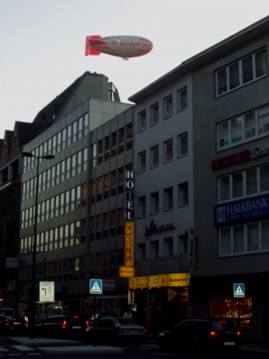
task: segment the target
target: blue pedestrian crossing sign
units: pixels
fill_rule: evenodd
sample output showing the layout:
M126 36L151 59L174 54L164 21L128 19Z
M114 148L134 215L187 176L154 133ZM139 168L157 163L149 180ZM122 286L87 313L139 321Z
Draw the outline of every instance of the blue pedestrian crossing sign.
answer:
M90 279L89 284L90 294L102 294L103 290L103 283L102 279Z
M245 284L243 283L234 283L233 286L233 294L234 298L245 298Z

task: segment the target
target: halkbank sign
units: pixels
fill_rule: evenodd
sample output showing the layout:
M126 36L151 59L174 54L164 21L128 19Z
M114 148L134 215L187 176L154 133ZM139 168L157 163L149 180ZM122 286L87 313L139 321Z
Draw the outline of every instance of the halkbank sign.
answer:
M247 221L268 218L269 212L269 196L268 194L262 195L243 199L222 204L215 207L215 224L219 225L238 224Z

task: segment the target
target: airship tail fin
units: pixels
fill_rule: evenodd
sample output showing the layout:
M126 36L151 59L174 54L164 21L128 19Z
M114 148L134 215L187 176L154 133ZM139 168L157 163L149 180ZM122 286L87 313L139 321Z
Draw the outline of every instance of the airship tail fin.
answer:
M88 36L86 37L85 50L85 56L90 55L99 55L101 53L98 49L94 47L95 42L100 40L101 38L101 36L99 35L91 35L93 36Z

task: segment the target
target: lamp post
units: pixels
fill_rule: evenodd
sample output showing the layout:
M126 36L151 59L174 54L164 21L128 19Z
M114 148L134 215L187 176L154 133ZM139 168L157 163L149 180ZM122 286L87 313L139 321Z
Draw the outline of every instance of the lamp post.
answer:
M31 276L30 298L29 315L29 324L30 334L33 335L33 331L35 322L35 305L36 297L35 293L36 279L36 255L37 239L38 205L38 199L39 177L39 169L40 159L50 160L54 158L54 155L47 155L39 156L35 155L30 152L22 152L22 157L31 157L36 159L36 184L35 188L34 217L33 241L32 246L32 253Z

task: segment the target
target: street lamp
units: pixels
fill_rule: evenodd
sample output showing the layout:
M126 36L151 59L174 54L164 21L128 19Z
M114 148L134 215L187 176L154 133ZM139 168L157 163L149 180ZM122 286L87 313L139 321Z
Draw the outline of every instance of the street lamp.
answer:
M54 155L45 155L41 156L35 155L30 152L22 152L22 157L31 157L36 159L36 180L35 193L34 214L35 212L34 219L33 241L32 248L32 253L31 276L30 306L29 311L29 324L30 334L33 334L33 332L35 321L35 299L36 301L35 295L36 273L36 257L37 235L37 230L38 208L38 199L39 177L39 169L40 159L50 160L54 158Z

